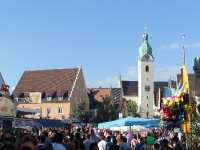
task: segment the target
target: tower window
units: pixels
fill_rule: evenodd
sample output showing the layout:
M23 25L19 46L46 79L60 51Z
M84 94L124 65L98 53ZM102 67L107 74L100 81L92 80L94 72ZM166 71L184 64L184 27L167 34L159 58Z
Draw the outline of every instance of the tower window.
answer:
M148 85L145 86L145 91L150 91L150 86Z
M147 64L145 68L146 72L149 72L149 66Z

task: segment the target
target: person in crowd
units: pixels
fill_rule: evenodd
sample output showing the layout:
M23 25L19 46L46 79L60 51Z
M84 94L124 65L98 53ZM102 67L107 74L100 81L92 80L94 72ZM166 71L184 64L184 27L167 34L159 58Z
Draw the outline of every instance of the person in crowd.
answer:
M170 142L166 139L163 139L162 141L161 139L160 150L174 150L170 147L169 143Z
M96 132L94 131L96 130L92 128L91 130L90 128L90 133L91 131L90 136L91 134L90 138L94 143L98 143L100 139L98 138Z
M131 148L130 144L127 143L127 138L123 136L121 138L123 139L121 140L122 142L119 146L119 150L131 150Z
M42 136L39 136L39 143L37 145L37 149L45 149L46 147L46 142L45 144L46 137L44 135L40 135Z
M56 133L54 139L54 143L52 143L53 149L54 150L66 150L66 149L62 142L63 142L63 134L61 133Z
M160 149L160 145L157 141L155 144L154 142L154 150L159 150Z
M173 150L183 150L183 148L181 142L179 140L178 135L175 135L172 140L172 144Z
M20 150L37 150L36 145L35 145L31 142L26 142L21 145Z
M94 143L90 138L90 134L87 134L87 136L86 140L83 141L85 142L83 142L85 150L89 150L90 149L90 145L93 143Z
M140 139L140 143L136 144L136 146L135 150L147 150L148 149L146 143L146 141L144 137L141 137Z
M110 136L107 136L106 141L106 150L109 150L110 146L112 145L111 138Z
M0 150L15 150L15 145L14 147L13 143L9 142L7 142L3 143L0 147Z
M97 143L93 143L90 145L90 149L88 150L99 150L98 145Z
M98 146L99 150L106 150L106 144L105 137L102 132L100 136L101 140L98 142Z
M68 143L66 143L67 150L76 150L76 147L74 142L74 138L73 134L70 134L69 140Z
M75 141L74 139L76 150L80 150L84 149L83 140L82 141L81 137L79 129L77 133L75 133Z
M111 146L110 145L109 150L119 150L119 146L117 145L117 141L114 135L112 139L113 141L113 142Z

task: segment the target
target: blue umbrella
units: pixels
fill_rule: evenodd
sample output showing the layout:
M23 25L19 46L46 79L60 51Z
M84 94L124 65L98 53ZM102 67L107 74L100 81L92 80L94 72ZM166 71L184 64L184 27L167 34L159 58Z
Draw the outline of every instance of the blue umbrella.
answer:
M141 125L146 127L159 126L160 122L160 120L158 119L148 119L144 118L132 117L125 117L127 118L123 118L116 120L112 121L98 124L98 127L101 128L106 128L115 127L126 126Z

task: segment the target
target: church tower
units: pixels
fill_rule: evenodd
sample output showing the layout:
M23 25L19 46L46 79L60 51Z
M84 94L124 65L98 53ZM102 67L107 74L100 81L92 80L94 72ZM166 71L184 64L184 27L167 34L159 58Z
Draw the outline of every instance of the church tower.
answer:
M142 118L143 117L148 118L152 118L154 113L153 111L154 101L154 57L152 51L152 49L148 42L148 34L144 32L143 39L141 46L139 48L138 68L138 94L139 92L138 99L138 106L139 110L138 110Z

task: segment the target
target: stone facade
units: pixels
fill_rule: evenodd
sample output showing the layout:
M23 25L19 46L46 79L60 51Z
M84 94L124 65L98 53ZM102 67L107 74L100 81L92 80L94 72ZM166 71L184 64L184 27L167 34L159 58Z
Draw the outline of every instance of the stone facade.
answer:
M138 60L138 96L138 100L139 112L142 117L153 117L154 113L153 106L154 108L154 74L153 61L147 60L146 61Z

